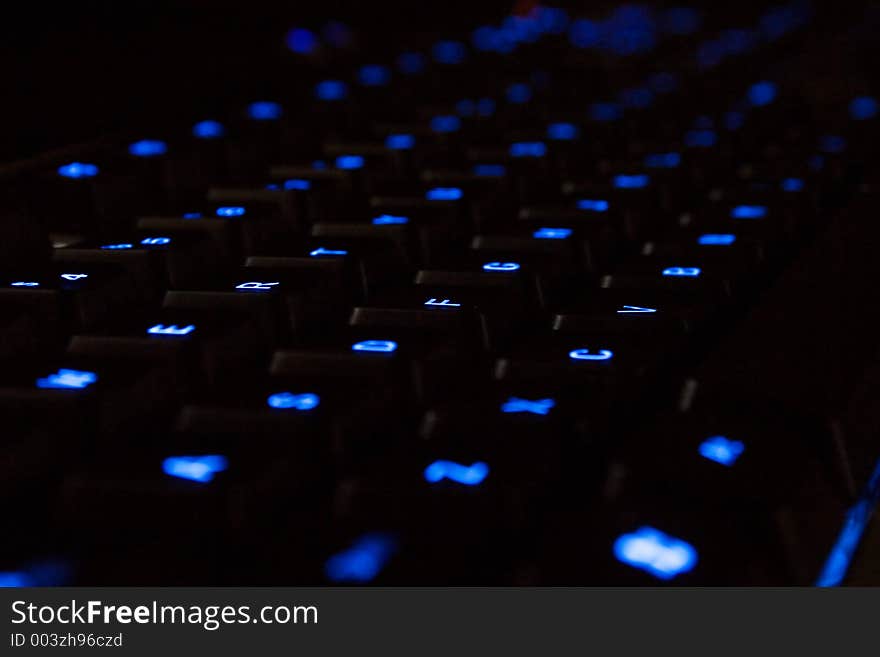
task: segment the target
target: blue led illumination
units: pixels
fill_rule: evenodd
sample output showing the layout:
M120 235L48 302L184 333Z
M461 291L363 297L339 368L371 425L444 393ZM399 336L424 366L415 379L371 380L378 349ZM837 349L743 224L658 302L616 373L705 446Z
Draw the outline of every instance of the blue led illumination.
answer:
M506 91L506 97L509 102L515 104L523 104L529 102L532 97L532 90L529 85L522 83L516 83L509 86Z
M194 124L192 131L193 136L200 139L215 139L223 137L225 134L225 127L217 121L213 120L204 120Z
M371 533L361 537L349 548L330 557L325 564L325 574L330 581L340 583L365 583L374 579L379 573L397 549L396 543L390 535L378 533Z
M282 107L279 103L270 101L258 101L250 104L247 109L247 114L250 119L257 121L272 121L280 119L283 113Z
M440 41L435 44L432 49L432 58L438 63L446 65L455 65L463 63L467 56L467 49L464 43L456 41Z
M693 569L697 565L698 555L694 547L682 540L668 535L652 527L644 526L631 533L621 535L613 545L614 556L623 563L646 572L662 580L668 580Z
M264 282L253 281L242 283L236 286L236 289L243 290L266 291L270 291L276 286L280 285L280 282Z
M685 136L685 145L691 148L709 148L713 146L717 143L717 133L713 130L699 129L688 131Z
M615 188L622 189L641 189L647 187L650 181L649 175L640 174L638 175L618 175L613 178L613 184Z
M309 252L310 257L331 256L344 256L348 254L348 250L331 249L327 249L323 247L319 247Z
M742 112L736 111L731 111L724 114L723 122L725 129L729 131L735 131L742 127L745 122L746 116Z
M731 440L724 436L717 435L706 439L699 447L699 451L700 455L707 459L728 467L733 466L745 449L744 443L735 440Z
M108 250L127 250L133 248L133 244L129 243L117 243L115 244L109 244L100 246L101 249Z
M736 236L732 234L703 234L698 237L698 244L703 245L716 245L727 246L733 244L736 240Z
M147 329L147 333L153 335L182 336L188 335L195 331L196 327L193 325L189 325L182 327L175 325L166 326L162 324L157 324Z
M449 299L443 299L441 300L434 297L430 297L423 305L429 306L452 307L459 307L463 304L453 302Z
M842 152L846 149L846 141L843 137L835 135L829 135L821 137L819 145L820 151L827 154L838 154Z
M400 216L386 214L376 217L372 221L372 225L404 225L409 223L409 218L404 216Z
M352 41L352 29L347 25L337 21L331 21L322 28L321 33L325 41L333 47L340 48L345 48L351 45Z
M862 96L852 100L849 106L849 114L855 120L860 121L873 119L877 116L880 105L875 97Z
M415 145L415 137L410 134L394 134L387 137L385 141L385 147L390 150L411 150Z
M267 400L268 406L275 409L292 409L302 411L312 410L320 405L320 398L317 394L311 393L302 393L296 394L289 392L281 392L270 395Z
M461 129L461 120L458 116L452 115L442 115L431 118L430 127L433 132L444 134L456 132Z
M0 588L21 588L34 586L35 584L27 572L11 571L0 571Z
M764 206L741 205L732 208L730 216L735 219L757 219L764 218L767 214L767 208Z
M481 177L503 177L506 173L506 166L499 164L476 164L473 169L473 175Z
M398 57L396 64L399 71L406 75L415 75L420 73L425 69L426 61L425 56L420 53L414 52L405 52Z
M14 287L39 287L41 283L30 281L17 281L9 284Z
M613 351L606 349L601 349L593 353L589 349L582 348L569 351L569 356L572 360L583 361L607 361L613 359Z
M189 213L186 213L182 215L183 219L197 219L202 218L202 214L198 212L193 212Z
M388 353L394 352L398 347L396 342L388 340L365 340L352 345L352 350L358 352L365 352Z
M391 72L387 67L378 65L365 65L358 70L358 80L361 85L370 87L387 86L391 80Z
M63 177L73 179L88 178L93 177L98 175L99 170L97 166L93 164L73 162L68 164L60 166L57 170L58 174Z
M434 201L456 201L463 198L463 191L459 188L448 188L442 187L440 188L434 188L427 191L425 197L427 200Z
M662 29L667 33L678 36L683 36L696 33L700 28L702 21L699 11L692 8L678 7L665 10L660 18Z
M238 217L246 215L246 208L239 206L225 206L216 208L216 215L219 217Z
M337 169L346 170L357 170L363 168L365 162L364 157L357 155L343 155L336 158L335 165Z
M654 94L650 89L639 87L625 90L620 94L619 99L622 105L626 108L643 109L651 106L654 101Z
M489 98L482 98L477 101L476 107L478 116L487 117L494 114L496 107L495 101Z
M290 179L284 181L282 185L285 190L294 191L307 191L311 189L311 182L307 180L303 179Z
M457 114L463 117L472 117L476 112L476 105L475 101L468 99L462 99L457 102L455 106L455 110Z
M669 153L650 154L645 157L644 162L645 166L649 168L662 168L664 169L675 168L679 166L681 161L681 157L679 153L671 152Z
M753 106L760 107L768 105L774 101L777 95L777 87L773 82L763 81L753 85L748 92L748 100Z
M318 38L312 31L302 28L294 28L288 32L285 38L285 42L289 50L295 53L306 55L313 53L318 47Z
M518 142L511 144L509 151L510 156L514 158L536 158L545 157L547 150L546 144L542 142Z
M43 389L84 389L96 382L98 378L94 372L61 368L55 373L43 378L36 379L36 387Z
M531 400L515 397L511 397L501 405L501 412L508 414L528 413L545 416L549 414L556 404L555 400L548 398L536 400Z
M572 229L566 228L561 228L543 227L533 232L533 237L536 239L568 239L573 233Z
M346 84L339 80L325 80L316 84L315 91L315 95L319 100L328 101L339 101L345 99L348 94L348 88Z
M63 279L69 281L77 281L83 279L88 278L88 274L78 273L77 274L71 273L64 273L59 276Z
M574 124L561 122L550 124L547 129L547 138L556 141L569 141L577 139L579 135L579 128Z
M662 271L662 276L677 277L699 277L701 273L701 269L697 267L669 267Z
M840 585L844 579L865 531L880 499L880 462L879 460L865 490L856 502L847 513L843 526L816 582L816 587L830 587Z
M659 94L667 94L676 90L679 85L679 79L676 74L668 72L660 72L651 77L649 84L654 91Z
M590 106L590 116L593 121L600 122L612 122L617 120L623 115L620 109L616 104L610 103L595 103Z
M518 263L512 262L500 262L497 261L484 264L482 268L486 271L502 271L507 272L519 270L521 267Z
M130 154L137 157L153 157L165 154L168 150L168 146L165 142L157 140L140 140L129 145L128 149Z
M576 207L581 210L592 212L603 213L607 212L611 206L607 200L599 199L581 199L576 202Z
M803 190L805 186L804 180L799 178L788 178L783 181L781 186L783 191L791 193L795 192L799 192Z
M475 486L483 482L489 474L489 467L486 463L477 461L469 466L446 460L436 460L425 468L424 477L429 483L437 483L446 478L462 485Z
M200 483L210 483L216 474L225 471L228 467L228 460L222 455L204 455L202 456L175 456L164 459L162 465L163 472L170 476Z
M171 242L171 238L167 237L147 237L141 240L140 244L145 245L166 245Z
M616 311L617 314L652 314L657 312L657 309L653 308L642 307L636 306L627 305L623 305L622 308Z

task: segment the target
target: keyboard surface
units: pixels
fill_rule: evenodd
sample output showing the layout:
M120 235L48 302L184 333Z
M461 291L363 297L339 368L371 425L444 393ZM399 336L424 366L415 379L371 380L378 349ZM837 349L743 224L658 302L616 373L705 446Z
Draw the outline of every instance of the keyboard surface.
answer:
M396 29L358 31L335 21L293 28L266 67L286 82L187 121L177 118L5 165L0 170L0 421L0 502L10 533L0 549L0 583L14 585L796 585L877 584L877 540L859 544L880 494L877 320L872 288L878 269L880 81L870 64L877 11L795 0L727 11L642 4L566 10L525 2L493 22L390 40Z

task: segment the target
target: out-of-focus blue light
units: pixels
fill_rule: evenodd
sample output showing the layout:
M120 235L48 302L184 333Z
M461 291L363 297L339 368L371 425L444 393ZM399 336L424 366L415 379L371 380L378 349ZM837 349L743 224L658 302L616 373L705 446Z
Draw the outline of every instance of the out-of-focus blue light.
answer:
M579 128L575 124L560 122L550 124L547 129L547 138L551 140L560 141L568 141L576 139L579 135Z
M707 459L728 467L733 466L745 449L745 445L741 441L731 440L724 436L717 435L708 438L700 444L699 449L700 455Z
M651 11L647 7L635 5L624 5L617 8L603 24L603 31L600 46L618 55L625 56L648 52L655 46L657 38L656 29Z
M610 206L609 202L607 200L599 199L579 199L576 203L576 207L581 210L602 213L607 212Z
M388 136L385 141L385 147L390 150L411 150L415 145L415 137L410 134L394 134Z
M168 237L147 237L143 239L139 242L143 245L165 245L169 244L172 240Z
M225 206L216 208L216 215L219 217L235 217L244 216L246 213L246 208L239 206Z
M140 140L129 145L129 153L134 156L147 158L159 156L165 154L169 148L165 142L157 140Z
M345 582L364 583L373 580L379 573L397 549L396 543L390 535L379 533L369 533L359 539L349 548L330 557L325 564L325 574L330 581L341 583Z
M668 72L660 72L651 77L649 84L650 88L659 94L666 94L675 91L679 85L679 80L676 74Z
M791 177L786 179L782 181L782 187L783 191L788 192L798 192L803 190L805 186L803 179Z
M741 205L732 208L730 216L735 219L757 219L764 218L767 214L767 209L765 206L745 205Z
M358 79L361 84L365 86L385 86L389 84L391 80L391 72L387 67L378 65L366 65L361 67L358 73Z
M673 152L668 153L650 154L644 158L645 166L649 168L675 168L679 166L681 161L681 157L679 153Z
M533 237L537 239L568 239L573 233L572 229L566 228L556 228L542 227L533 232Z
M569 351L569 359L583 361L605 361L613 359L613 351L606 349L599 349L596 353L592 353L589 349L584 348L580 348Z
M579 19L572 22L569 28L569 41L574 47L583 49L598 46L602 33L599 24L593 21L585 19Z
M473 171L474 175L482 177L503 177L506 172L506 168L504 165L496 164L478 164L474 166Z
M396 342L388 340L365 340L352 345L352 351L365 352L388 353L394 352L398 347Z
M507 401L502 404L501 409L503 413L510 414L527 413L545 416L549 414L556 404L555 399L549 398L534 400L524 399L516 397L510 397Z
M315 95L319 100L328 101L337 101L345 99L348 94L348 88L345 82L338 80L325 80L318 83L315 87Z
M732 111L725 113L723 120L725 129L729 131L735 131L742 127L745 122L745 114L738 111Z
M494 100L490 98L482 98L477 101L476 110L477 108L477 114L482 117L487 117L493 115L496 108L496 104Z
M660 17L660 23L663 30L668 33L679 36L694 34L700 29L702 19L698 10L691 8L681 7L667 9Z
M519 270L521 267L518 263L512 262L490 262L483 265L483 270L488 271L504 271L506 272Z
M720 36L719 40L723 47L729 55L740 55L750 51L756 47L758 40L757 34L751 30L741 29L732 29L724 31Z
M20 588L34 586L35 584L28 573L20 571L0 571L0 588Z
M404 225L409 223L409 218L404 216L388 215L390 214L383 214L383 215L376 217L372 220L372 225Z
M436 460L426 467L423 478L430 483L437 483L445 478L463 485L475 486L483 482L489 473L489 467L486 463L477 461L469 466L446 460Z
M697 551L688 543L649 526L644 526L631 533L622 535L614 542L613 551L616 558L623 563L642 570L662 580L668 580L691 570L696 566L698 559Z
M678 277L699 277L701 273L701 269L697 267L679 267L669 267L663 270L662 274L663 276Z
M364 157L357 155L343 155L336 158L335 165L337 169L346 170L357 170L363 168L365 161Z
M613 177L613 187L620 189L641 189L647 187L650 182L649 176L645 174L639 174L635 175L618 175Z
M327 249L323 247L319 247L309 252L310 257L331 256L344 256L348 254L348 251L344 250L334 249Z
M873 97L863 96L852 100L849 106L849 113L852 118L859 121L872 119L876 117L879 109L877 99Z
M94 164L75 162L60 166L57 170L58 174L63 177L74 179L87 178L97 176L99 171L98 167Z
M174 456L164 459L162 465L163 472L170 476L200 483L208 483L212 481L215 475L226 470L228 466L228 461L226 457L219 455L204 455L202 456Z
M36 387L43 389L84 389L93 384L99 379L94 372L77 370L62 368L55 373L36 380Z
M282 107L279 103L270 101L257 101L250 104L247 109L247 113L249 118L256 121L272 121L280 119L283 113Z
M509 149L510 156L514 158L539 158L545 156L547 151L546 143L540 142L517 142L512 144Z
M509 102L515 104L523 104L529 102L532 97L532 90L530 86L524 83L516 83L509 86L506 91L506 97Z
M350 27L343 23L336 21L331 21L324 26L321 32L324 40L333 47L340 48L345 48L352 44L352 32Z
M301 179L288 179L283 182L283 187L285 190L300 191L307 191L311 189L311 183L309 180Z
M195 137L201 139L215 139L223 137L225 134L225 128L220 122L213 120L204 120L194 124L192 132Z
M443 134L457 132L461 127L461 122L460 118L454 115L440 115L432 118L430 122L430 129L434 132Z
M643 109L651 106L654 101L654 94L650 89L638 87L639 88L632 88L622 91L619 98L622 105L627 108Z
M458 115L464 117L472 117L476 112L476 102L470 99L463 99L456 102L455 106L455 110Z
M157 324L147 329L147 333L153 335L184 336L190 334L196 330L195 325L188 325L183 327L179 327L176 325L165 326L164 324Z
M117 243L115 244L111 244L103 245L99 248L106 250L127 250L133 248L133 244L129 243Z
M268 406L275 409L293 409L302 411L315 409L320 403L320 397L314 393L302 393L296 394L289 392L281 392L270 395L267 400Z
M617 120L621 117L622 113L618 105L606 102L601 102L597 103L593 103L590 107L590 116L593 121L602 122L612 122Z
M563 34L569 25L569 17L567 11L561 8L538 6L535 10L534 19L537 23L539 29L548 34Z
M473 31L471 38L471 45L477 50L483 52L488 52L497 50L498 44L498 30L491 26L482 26Z
M709 148L715 145L717 141L717 133L713 130L691 130L686 133L685 138L685 143L687 147L694 148Z
M845 138L835 135L828 135L822 137L819 144L821 152L828 154L838 154L844 151L847 145Z
M720 234L709 233L698 236L698 244L703 245L720 245L725 246L733 244L736 240L736 236L732 234Z
M456 41L439 41L432 48L432 58L438 63L446 65L455 65L463 63L467 56L467 49L464 43Z
M185 213L181 216L185 219L198 219L202 217L202 214L198 212L192 212L188 213Z
M819 154L813 156L809 159L808 164L811 170L816 171L820 171L824 168L825 164L825 158Z
M427 191L425 196L427 200L434 201L455 201L463 198L463 191L459 188L455 188L441 187L439 188L433 188Z
M426 62L424 55L416 52L405 52L400 55L397 60L397 67L400 72L406 75L415 75L422 72L425 68Z
M778 93L776 84L768 81L761 81L751 86L748 92L748 100L753 106L760 107L768 105L774 101Z
M724 46L720 41L712 40L701 43L698 48L696 57L699 68L708 69L717 66L724 58L726 54L726 50Z
M312 31L302 28L295 28L286 33L285 42L289 50L298 54L311 54L318 48L318 41L317 37Z

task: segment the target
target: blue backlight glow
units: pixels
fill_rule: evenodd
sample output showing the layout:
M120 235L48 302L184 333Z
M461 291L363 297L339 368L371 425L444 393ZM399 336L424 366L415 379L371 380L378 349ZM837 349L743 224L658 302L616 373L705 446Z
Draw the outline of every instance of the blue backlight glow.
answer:
M506 172L506 166L499 164L478 164L473 167L474 175L482 177L503 177Z
M703 234L698 237L698 244L703 245L720 245L725 246L733 244L736 240L736 236L732 234Z
M225 206L216 208L216 215L219 217L235 217L244 216L246 213L246 208L239 206Z
M744 443L719 435L708 438L700 444L699 449L700 455L707 459L728 467L732 467L745 449Z
M763 81L753 85L748 92L748 97L749 101L753 106L760 107L768 105L774 101L777 95L777 88L774 83L767 81Z
M594 353L585 348L580 348L569 351L569 356L572 360L585 361L607 361L613 359L613 351L606 349L600 349Z
M189 325L182 327L175 325L166 326L162 324L157 324L147 329L147 334L158 335L181 336L188 335L195 331L196 327L193 325Z
M269 101L257 101L250 104L247 109L247 113L249 118L256 121L273 121L281 118L283 111L280 103Z
M358 72L358 80L362 85L371 87L380 86L385 86L389 84L391 80L391 72L387 67L379 65L364 65Z
M268 406L275 409L292 409L302 411L311 410L317 407L320 403L320 397L314 393L302 393L296 394L289 392L279 392L269 396L267 400Z
M566 228L562 228L542 227L533 232L533 237L537 239L555 239L560 240L569 238L573 233L572 229Z
M799 178L791 178L783 179L782 186L783 191L791 193L794 192L798 192L803 190L805 186L804 180Z
M128 149L130 154L137 157L153 157L165 154L168 150L168 146L165 142L157 140L140 140L129 145Z
M347 549L331 556L325 563L325 574L330 581L341 583L349 582L354 583L365 583L374 579L393 555L397 548L395 540L389 534L371 533L363 536L356 541Z
M503 271L507 272L519 270L521 267L518 263L512 262L500 262L496 261L494 262L490 262L483 265L483 269L486 271Z
M312 53L318 48L318 41L317 37L312 31L302 28L294 28L289 31L285 38L285 42L289 50L295 53L307 55Z
M307 191L311 189L311 183L309 180L301 179L288 179L283 182L283 189L291 191Z
M506 91L506 97L509 102L515 104L523 104L528 102L532 97L532 90L529 85L522 83L516 83L509 86Z
M432 49L432 56L435 61L441 64L448 65L455 65L463 63L467 56L467 49L464 43L456 41L442 41L435 43Z
M394 352L398 347L396 342L388 340L366 340L352 344L352 351L365 352L388 353Z
M415 137L410 134L394 134L388 136L385 141L385 147L390 150L411 150L415 145Z
M610 207L608 200L598 199L581 199L576 202L576 207L581 210L592 212L604 213L608 211Z
M427 191L425 196L427 200L434 201L455 201L463 198L463 191L459 188L450 188L442 187L440 188L433 188Z
M174 456L164 459L162 463L162 469L164 473L170 476L200 483L210 483L216 474L225 471L228 467L228 461L226 457L219 455L204 455L202 456Z
M617 120L621 117L622 113L618 105L606 102L604 103L595 103L590 106L590 116L593 121L602 122L612 122Z
M461 129L461 120L458 116L452 115L442 115L431 118L430 127L433 132L444 134L456 132Z
M732 208L730 216L735 219L757 219L764 218L767 214L767 208L764 206L742 205Z
M310 257L331 256L344 256L348 254L348 250L332 249L327 249L323 247L319 247L309 252Z
M838 154L844 151L846 148L847 143L845 138L835 135L829 135L821 137L819 147L822 152L828 154Z
M139 242L143 245L166 245L171 242L171 238L167 237L147 237L143 239Z
M100 248L106 250L127 250L133 248L133 244L129 243L117 243L113 244L102 245Z
M365 161L364 157L357 155L343 155L336 158L335 165L337 169L346 170L357 170L363 168Z
M348 94L348 87L343 81L337 80L325 80L318 83L315 88L315 95L319 100L328 101L337 101L345 99Z
M662 276L677 277L699 277L701 273L701 269L697 267L669 267L662 271Z
M220 122L213 120L204 120L197 123L193 126L192 132L195 137L201 139L215 139L223 137L225 134L225 128Z
M556 404L555 400L548 398L536 400L532 400L515 397L511 397L501 405L501 412L509 414L527 413L545 416L549 414Z
M849 114L855 120L859 121L872 119L876 117L880 109L880 105L875 97L862 96L852 100L849 106Z
M422 72L425 68L426 62L425 56L420 53L414 52L405 52L399 56L396 63L399 71L406 75L415 75Z
M685 136L685 145L691 148L709 148L713 146L717 143L717 135L714 130L702 129L688 131Z
M556 141L570 141L576 139L579 135L579 128L575 124L560 122L550 124L547 129L547 138Z
M671 168L675 168L679 166L681 161L681 157L679 153L671 152L670 153L648 154L644 160L645 166L649 168L662 168L666 169Z
M32 281L17 281L9 284L14 287L39 287L41 283Z
M446 460L436 460L426 467L423 478L430 483L437 483L445 478L463 485L474 486L483 482L489 474L489 467L486 463L478 461L469 466Z
M510 156L514 158L539 158L546 155L547 149L545 142L518 142L511 144L509 150Z
M631 533L621 535L615 542L613 548L614 556L623 563L646 572L662 580L668 580L693 569L697 565L698 557L696 549L683 540L670 536L659 530L648 526L644 526Z
M404 225L409 223L409 218L404 216L391 215L387 214L383 214L383 215L376 217L372 220L372 225Z
M615 188L622 189L639 189L647 187L650 181L649 175L643 174L639 174L637 175L618 175L613 178L613 184Z
M43 389L84 389L93 384L99 379L94 372L61 368L55 373L36 380L36 387Z
M74 179L87 178L97 176L99 171L98 167L93 164L75 162L60 166L57 170L58 174L63 177Z

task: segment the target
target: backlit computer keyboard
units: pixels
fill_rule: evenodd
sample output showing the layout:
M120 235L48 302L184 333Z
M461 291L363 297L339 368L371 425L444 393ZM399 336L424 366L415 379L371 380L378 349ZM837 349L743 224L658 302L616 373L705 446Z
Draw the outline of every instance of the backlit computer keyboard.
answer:
M730 25L708 10L627 5L585 15L528 3L497 22L427 39L420 48L393 53L350 48L348 31L291 30L279 69L300 66L286 93L256 98L185 125L107 139L4 168L0 293L0 484L5 538L0 547L0 584L772 585L842 583L879 493L874 288L877 207L878 81L859 56L861 14L797 0L763 7Z

